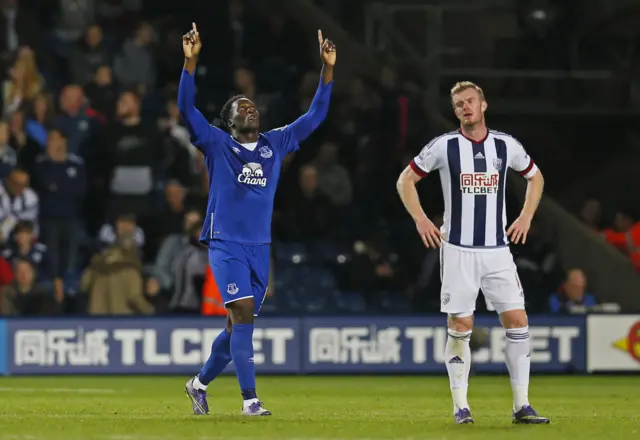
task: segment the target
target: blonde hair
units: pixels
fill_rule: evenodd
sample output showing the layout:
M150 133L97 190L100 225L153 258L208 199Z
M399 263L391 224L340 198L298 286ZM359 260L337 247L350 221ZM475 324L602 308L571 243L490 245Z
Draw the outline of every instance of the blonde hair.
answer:
M30 50L21 50L18 57L13 66L14 69L19 68L22 70L22 80L18 83L14 80L10 83L8 91L9 103L18 96L24 102L32 100L42 89L44 81L38 70L34 53Z
M484 93L481 87L474 83L470 81L460 81L455 84L451 89L450 94L452 100L454 95L468 89L473 89L477 91L479 95L481 100L483 101L485 100Z

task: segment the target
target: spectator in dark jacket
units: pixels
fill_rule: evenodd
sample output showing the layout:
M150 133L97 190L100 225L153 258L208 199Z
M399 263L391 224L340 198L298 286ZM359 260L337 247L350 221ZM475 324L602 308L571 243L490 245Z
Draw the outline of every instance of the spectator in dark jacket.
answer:
M36 283L36 270L28 260L17 260L14 266L16 277L14 282L10 285L4 287L0 292L0 297L2 314L6 316L15 316L48 315L55 314L59 309L60 303L54 300L50 293L41 286Z
M74 154L69 154L67 150L67 139L61 131L54 129L49 132L46 153L37 158L34 175L35 185L41 199L40 214L42 225L42 234L50 256L50 269L53 276L61 277L74 266L78 248L78 238L77 231L79 224L81 205L86 189L86 174L83 160Z
M59 102L63 114L54 121L54 125L64 131L68 138L68 151L75 154L85 154L88 152L80 150L85 144L95 133L101 124L105 122L104 117L92 108L91 108L86 100L82 87L72 84L64 87L60 95Z

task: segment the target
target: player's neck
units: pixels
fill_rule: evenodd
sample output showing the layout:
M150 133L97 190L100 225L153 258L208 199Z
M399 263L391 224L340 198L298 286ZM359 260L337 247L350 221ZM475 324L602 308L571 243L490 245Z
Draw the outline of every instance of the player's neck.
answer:
M259 133L258 131L244 132L240 132L234 131L233 136L233 138L241 144L257 142Z
M486 126L483 122L470 125L461 125L460 129L463 135L470 140L478 142L482 142L487 137L488 131Z

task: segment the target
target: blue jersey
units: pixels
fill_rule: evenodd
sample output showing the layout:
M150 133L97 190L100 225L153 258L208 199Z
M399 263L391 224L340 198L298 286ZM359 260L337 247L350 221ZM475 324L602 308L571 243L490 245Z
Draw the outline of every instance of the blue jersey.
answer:
M193 76L183 69L178 92L178 106L193 143L204 155L208 171L210 184L207 211L200 240L205 243L215 239L247 244L263 244L271 242L271 225L274 198L283 160L287 154L299 150L299 144L311 134L325 118L328 111L332 82L325 84L322 79L308 112L289 125L260 134L256 143L242 144L233 139L230 134L210 125L194 105L195 91Z

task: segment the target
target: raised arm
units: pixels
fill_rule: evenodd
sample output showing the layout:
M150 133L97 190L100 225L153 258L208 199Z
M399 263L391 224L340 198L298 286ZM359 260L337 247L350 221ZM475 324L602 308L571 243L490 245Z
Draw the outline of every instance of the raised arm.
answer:
M185 57L184 66L179 85L177 102L180 113L189 132L192 144L196 146L206 157L214 141L217 129L209 124L201 112L196 109L195 104L195 89L194 76L197 63L197 57L200 52L202 45L195 23L193 23L192 30L183 36L183 49Z
M331 92L333 83L333 70L336 60L336 49L334 43L328 39L324 39L321 30L318 30L318 40L320 48L320 54L323 64L320 81L316 93L308 111L291 124L290 128L294 137L297 142L303 142L320 124L325 119L328 112Z

